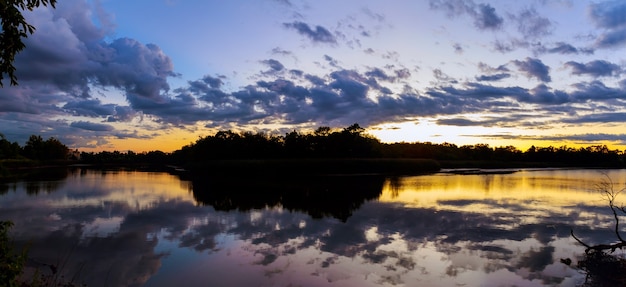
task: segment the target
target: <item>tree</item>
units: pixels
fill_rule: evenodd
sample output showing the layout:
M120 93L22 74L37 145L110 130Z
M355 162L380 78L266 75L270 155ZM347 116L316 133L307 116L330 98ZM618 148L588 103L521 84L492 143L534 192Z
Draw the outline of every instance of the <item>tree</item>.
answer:
M44 146L44 141L42 137L38 135L31 135L25 145L23 149L24 156L29 159L38 160L42 158Z
M18 157L21 150L21 148L17 142L12 143L7 140L6 139L3 134L0 133L0 159L7 159L16 158Z
M27 37L35 32L35 27L26 22L22 14L27 8L30 12L41 5L55 7L56 0L2 0L0 3L0 13L2 29L0 33L0 87L4 86L2 82L5 73L10 79L10 85L18 85L17 78L14 74L15 68L13 65L15 55L22 50L25 46L21 39Z
M587 273L586 284L583 286L626 286L626 259L611 254L616 250L626 248L626 241L620 233L620 216L626 215L626 207L623 205L619 206L616 202L618 195L626 191L626 187L619 190L615 190L613 181L607 176L604 181L598 185L597 189L603 196L605 200L607 200L615 221L614 228L614 232L617 238L617 242L606 244L589 245L575 235L573 229L570 232L572 237L579 243L585 247L585 255L583 259L578 262L578 267ZM561 261L567 264L571 261L563 260Z
M13 223L9 221L0 221L0 282L2 282L3 286L21 286L18 281L19 276L22 274L23 268L26 261L26 252L16 252L14 247L8 235L10 229L13 225Z

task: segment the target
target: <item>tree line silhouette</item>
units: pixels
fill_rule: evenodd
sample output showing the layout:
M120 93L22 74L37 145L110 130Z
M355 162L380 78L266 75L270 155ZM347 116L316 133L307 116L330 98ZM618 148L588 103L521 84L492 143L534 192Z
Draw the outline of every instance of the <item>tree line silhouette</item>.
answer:
M4 135L0 134L0 159L27 159L40 161L63 160L70 159L70 149L53 136L46 140L44 140L41 136L31 135L30 137L23 147L16 142L11 142L6 139Z
M136 153L132 151L122 152L118 151L82 152L72 151L54 137L43 141L41 136L32 135L23 147L15 142L11 143L0 133L0 159L27 159L39 161L62 160L78 160L83 163L100 164L128 164L135 163L164 164L184 166L190 164L218 160L281 159L332 159L365 158L430 159L443 163L442 166L492 167L519 166L584 166L625 167L626 151L608 149L607 145L595 145L577 148L564 146L558 147L531 147L524 152L513 146L492 147L486 144L465 145L461 146L449 143L413 142L383 143L378 139L366 133L364 128L355 123L342 129L334 129L324 125L309 133L294 131L287 133L283 136L264 133L222 131L203 137L171 153L167 153L157 150L148 152Z

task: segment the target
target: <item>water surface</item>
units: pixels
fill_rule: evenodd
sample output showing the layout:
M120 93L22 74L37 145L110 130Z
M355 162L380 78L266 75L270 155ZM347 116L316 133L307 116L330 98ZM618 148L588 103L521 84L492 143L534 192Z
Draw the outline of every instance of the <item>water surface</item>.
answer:
M290 178L265 178L246 176L223 178L178 176L165 173L74 169L42 180L30 180L0 185L0 218L16 223L12 234L18 244L29 245L29 268L49 272L49 264L57 266L66 279L92 286L317 286L575 286L584 282L584 274L560 262L560 258L577 258L585 250L570 237L570 229L589 244L614 241L612 213L596 188L608 176L618 189L626 185L626 170L523 170L510 174L457 175L444 173L406 177L344 176Z

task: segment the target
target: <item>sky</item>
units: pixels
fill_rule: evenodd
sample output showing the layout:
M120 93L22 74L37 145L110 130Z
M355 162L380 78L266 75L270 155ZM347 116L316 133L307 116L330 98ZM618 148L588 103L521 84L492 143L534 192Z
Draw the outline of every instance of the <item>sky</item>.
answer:
M25 13L25 18L38 29L25 40L26 48L14 59L19 86L9 86L6 81L0 91L0 134L23 145L31 134L57 138L69 147L83 151L119 150L148 151L152 150L173 151L220 130L248 131L282 135L294 129L305 133L323 125L339 129L357 123L383 142L421 142L515 146L523 150L531 146L571 146L606 145L613 149L626 149L626 1L529 0L525 1L435 0L378 1L360 0L330 1L264 0L200 1L185 0L62 0L54 9L43 7Z

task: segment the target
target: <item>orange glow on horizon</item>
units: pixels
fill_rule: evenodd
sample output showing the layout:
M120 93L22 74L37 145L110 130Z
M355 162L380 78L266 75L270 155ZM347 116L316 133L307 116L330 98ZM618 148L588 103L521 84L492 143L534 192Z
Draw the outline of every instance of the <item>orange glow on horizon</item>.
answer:
M427 142L435 144L449 143L459 146L481 144L487 144L492 148L498 147L513 146L522 151L527 151L531 146L540 147L557 147L565 146L573 148L587 147L594 145L605 145L612 150L626 150L626 145L608 141L594 142L578 142L574 141L541 139L542 135L550 139L549 132L558 132L554 130L534 130L530 132L541 132L541 135L529 136L524 136L530 131L507 128L467 127L437 125L431 121L421 121L420 123L412 122L381 124L367 128L366 133L386 143L408 142L406 143ZM195 131L179 129L143 138L110 138L108 144L92 148L76 148L80 151L90 152L111 151L117 151L124 152L128 151L139 152L159 151L168 152L179 150L184 146L195 143L199 138L215 134L218 130L200 129ZM314 128L296 128L295 130L301 133L312 133ZM572 134L583 134L576 129L566 130ZM269 130L277 130L284 127L271 126ZM241 131L252 131L255 129L247 129L242 126ZM332 130L339 130L344 127L337 127ZM594 128L600 132L605 132L600 129ZM558 131L564 133L566 129ZM285 134L275 134L283 136Z

